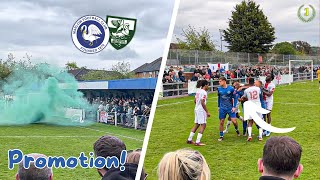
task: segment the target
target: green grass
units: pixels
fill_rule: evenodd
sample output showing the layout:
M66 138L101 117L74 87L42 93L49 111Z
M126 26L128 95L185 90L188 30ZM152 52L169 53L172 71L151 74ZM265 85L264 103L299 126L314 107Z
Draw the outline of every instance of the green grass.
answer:
M183 148L191 148L199 151L203 154L207 161L211 170L212 179L226 180L243 179L258 179L260 175L257 170L257 161L262 155L262 150L267 137L261 143L255 138L258 133L257 129L253 126L253 142L246 143L246 137L237 137L232 125L223 142L218 142L219 134L219 125L216 94L209 94L209 99L207 103L211 116L207 121L207 127L201 141L207 145L199 148L185 143L193 125L194 119L193 109L194 109L193 97L187 97L174 99L160 100L156 111L150 138L144 164L147 173L150 175L148 179L157 179L157 165L165 153ZM292 127L296 127L295 131L285 134L271 134L271 136L279 136L286 135L291 137L301 144L303 150L301 163L304 165L304 169L299 179L320 179L320 155L318 152L320 148L320 91L318 88L318 82L317 82L296 83L291 85L277 86L274 96L274 108L272 114L272 122L273 126L285 128ZM238 121L240 129L242 132L242 123Z
M131 149L141 148L143 143L144 131L111 126L97 123L87 127L72 127L52 126L41 124L36 125L18 126L14 127L12 126L0 127L0 179L14 179L17 169L16 165L13 171L8 169L8 155L7 151L10 149L20 149L24 154L35 153L40 153L49 156L62 156L66 158L72 156L78 157L81 152L84 152L87 157L90 157L88 153L93 152L93 144L100 136L107 134L116 136L124 141L128 150ZM54 179L74 180L75 179L99 179L100 177L95 169L91 168L83 169L80 166L74 169L63 168L53 169L54 175Z

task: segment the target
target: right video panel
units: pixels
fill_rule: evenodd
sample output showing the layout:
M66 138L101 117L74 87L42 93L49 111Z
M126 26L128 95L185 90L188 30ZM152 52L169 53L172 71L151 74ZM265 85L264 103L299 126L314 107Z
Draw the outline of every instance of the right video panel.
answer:
M238 0L226 1L199 1L186 0L181 1L165 69L144 163L144 167L149 179L171 180L198 179L204 180L215 179L291 179L299 177L301 179L320 179L320 155L316 152L320 147L319 137L320 101L319 91L320 87L319 28L319 2L312 1L242 1Z

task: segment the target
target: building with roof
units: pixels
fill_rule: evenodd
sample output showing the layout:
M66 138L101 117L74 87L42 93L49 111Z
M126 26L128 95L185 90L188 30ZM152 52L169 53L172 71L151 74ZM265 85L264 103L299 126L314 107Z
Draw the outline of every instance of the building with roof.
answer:
M160 68L162 59L162 57L159 58L150 63L146 63L132 71L135 73L137 79L138 78L157 78L159 73Z
M68 74L69 73L74 76L77 81L82 81L84 80L83 77L84 76L89 73L94 71L97 72L97 71L102 72L111 77L121 77L121 73L114 71L99 70L95 70L83 68L78 68L80 69L68 70Z

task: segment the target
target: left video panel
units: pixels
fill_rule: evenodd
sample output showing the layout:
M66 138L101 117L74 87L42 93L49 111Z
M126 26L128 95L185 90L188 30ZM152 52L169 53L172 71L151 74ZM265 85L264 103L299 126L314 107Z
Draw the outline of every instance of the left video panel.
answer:
M0 14L0 21L1 25L0 34L0 140L0 179L107 179L135 178L142 146L158 77L173 9L174 1L168 0L156 2L150 2L146 0L136 1L74 1L6 1L1 1ZM142 173L142 178L147 175Z

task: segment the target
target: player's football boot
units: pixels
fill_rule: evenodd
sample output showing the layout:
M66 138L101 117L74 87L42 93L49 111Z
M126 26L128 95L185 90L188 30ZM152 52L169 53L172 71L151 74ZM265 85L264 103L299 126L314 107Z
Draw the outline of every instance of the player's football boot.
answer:
M269 137L271 133L272 132L266 131L266 137Z
M248 142L252 141L252 137L248 137L247 140Z
M258 137L258 140L261 141L264 139L262 137Z
M228 131L227 129L223 131L224 134L229 132Z
M195 144L195 142L191 140L192 141L187 140L187 144Z
M193 144L196 146L205 146L205 144L200 142L198 143Z
M221 136L218 140L219 141L223 141L224 137Z
M236 130L237 135L239 138L240 134L239 130Z

